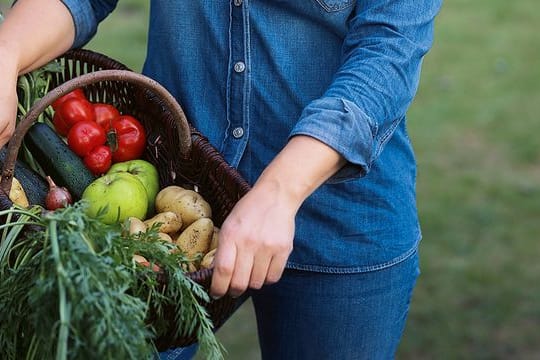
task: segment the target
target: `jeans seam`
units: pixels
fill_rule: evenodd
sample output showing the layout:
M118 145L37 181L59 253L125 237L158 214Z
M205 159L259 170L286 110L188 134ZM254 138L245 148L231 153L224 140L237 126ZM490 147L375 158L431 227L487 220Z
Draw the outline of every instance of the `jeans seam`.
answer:
M410 249L389 261L374 265L353 267L347 267L343 268L337 267L314 265L304 264L300 264L292 262L287 262L286 268L291 269L324 273L341 274L361 273L381 270L397 264L407 259L417 251L420 240L419 238Z

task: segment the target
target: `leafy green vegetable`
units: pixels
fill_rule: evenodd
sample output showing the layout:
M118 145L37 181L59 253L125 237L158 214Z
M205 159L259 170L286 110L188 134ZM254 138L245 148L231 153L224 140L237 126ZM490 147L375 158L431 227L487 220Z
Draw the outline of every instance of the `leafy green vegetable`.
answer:
M38 207L24 210L14 208L0 212L0 216L7 215L8 220L0 228L3 232L0 247L0 319L0 359L36 359L40 358L73 359L151 359L157 351L152 340L168 331L170 318L178 319L176 332L179 336L196 332L202 353L209 359L221 359L223 350L212 330L212 324L203 305L209 301L206 291L181 270L186 261L182 254L169 252L173 245L159 240L156 227L138 235L128 235L121 225L104 225L97 219L86 217L84 201L67 208L42 214ZM160 281L163 275L132 261L134 254L142 255L153 264L157 263L167 276L167 286ZM20 235L22 224L36 224L44 230ZM11 214L19 215L17 221L10 222Z
M61 72L63 68L61 64L55 61L51 62L29 73L19 76L17 84L18 96L19 101L18 106L19 116L25 116L35 103L45 96L50 89L53 74ZM46 175L34 159L32 154L28 149L24 142L21 151L21 159L27 163L33 170L40 173L45 179ZM50 119L52 119L54 114L52 107L48 106L45 110L37 119L38 122L45 122L50 126L52 126Z
M52 61L47 64L33 71L20 76L18 79L17 88L19 90L19 94L20 103L18 104L18 108L21 114L25 115L36 102L46 95L50 88L53 74L56 73L61 72L63 68L57 61ZM46 114L41 114L38 121L44 121L43 116L45 115L52 119L52 108L46 109Z

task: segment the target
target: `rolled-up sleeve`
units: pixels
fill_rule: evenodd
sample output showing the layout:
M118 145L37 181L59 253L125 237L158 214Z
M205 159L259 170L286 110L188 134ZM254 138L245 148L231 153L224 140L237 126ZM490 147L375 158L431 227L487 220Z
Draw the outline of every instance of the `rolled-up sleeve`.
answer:
M336 175L341 178L353 175L361 176L366 174L406 112L418 88L422 58L432 45L434 19L441 6L441 0L372 0L357 2L353 17L349 21L349 28L343 44L342 64L338 70L331 84L322 97L311 102L304 110L290 135L308 135L318 139L338 151L348 162L345 168Z
M75 27L75 38L72 47L75 48L79 48L85 45L96 33L98 25L116 6L118 0L98 0L94 1L88 0L61 0L68 9L72 15Z

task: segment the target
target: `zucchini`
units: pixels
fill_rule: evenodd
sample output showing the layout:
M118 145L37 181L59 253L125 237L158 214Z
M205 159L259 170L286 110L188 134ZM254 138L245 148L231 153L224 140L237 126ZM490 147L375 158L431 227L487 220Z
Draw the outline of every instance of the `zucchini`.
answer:
M74 153L57 133L48 124L37 122L31 126L25 137L25 142L34 157L46 174L50 176L58 186L65 186L71 194L74 200L79 200L86 187L96 178L86 167L79 156Z
M14 175L21 184L31 205L38 205L45 206L45 200L48 190L48 185L45 179L39 174L33 170L24 162L18 159L17 159L15 164ZM0 167L4 166L5 159L7 152L7 146L5 146L0 149Z

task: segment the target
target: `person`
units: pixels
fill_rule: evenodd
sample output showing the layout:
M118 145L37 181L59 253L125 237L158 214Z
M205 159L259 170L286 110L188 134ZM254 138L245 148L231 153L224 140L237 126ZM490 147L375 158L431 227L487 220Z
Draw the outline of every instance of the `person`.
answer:
M222 225L211 287L212 297L251 295L255 309L262 359L393 359L404 330L412 293L419 273L418 248L421 237L415 198L416 160L406 127L406 114L418 87L422 60L432 45L434 21L442 0L216 0L208 1L151 1L147 54L142 72L160 82L177 98L188 118L253 187L236 205ZM0 67L3 79L0 89L0 146L7 142L13 133L16 109L16 76L44 64L72 47L83 47L96 32L98 24L116 7L116 0L19 0L12 8L0 30Z

